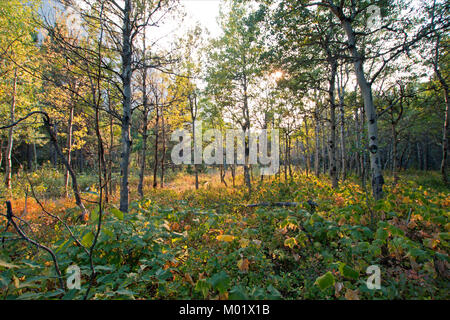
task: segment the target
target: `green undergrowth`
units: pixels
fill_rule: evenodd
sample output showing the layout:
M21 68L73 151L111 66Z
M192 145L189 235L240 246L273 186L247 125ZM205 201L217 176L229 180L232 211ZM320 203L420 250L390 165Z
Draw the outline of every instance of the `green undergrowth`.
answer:
M110 205L104 211L101 232L92 257L96 273L88 298L93 299L449 299L449 217L450 197L447 189L428 178L412 174L403 176L399 185L386 185L384 199L376 202L354 181L345 182L336 190L332 190L327 180L302 175L287 181L271 180L256 184L250 196L243 187L234 188L217 186L179 192L172 190L152 190L143 200L131 202L129 213L124 214ZM62 225L54 224L52 235L47 235L45 244L55 251L65 282L68 276L64 271L73 263L81 268L81 290L61 290L57 281L54 264L48 254L23 241L13 241L18 236L9 229L0 235L6 239L0 254L0 296L5 299L83 299L88 288L91 273L89 257L73 240ZM92 244L99 215L98 207L90 206L91 218L86 224L73 226L73 232L87 248ZM369 289L367 283L369 266L380 268L381 289ZM247 203L296 201L297 207L263 207L247 208ZM39 230L31 230L29 234L39 236Z

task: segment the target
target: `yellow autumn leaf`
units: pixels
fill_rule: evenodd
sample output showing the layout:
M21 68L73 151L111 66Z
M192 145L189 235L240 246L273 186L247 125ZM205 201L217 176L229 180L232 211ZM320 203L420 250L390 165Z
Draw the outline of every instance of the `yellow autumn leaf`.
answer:
M240 247L243 248L247 247L250 241L247 239L243 238L239 240Z
M20 283L19 278L14 275L13 274L13 279L15 288L19 288L20 287Z
M195 286L195 283L194 283L192 278L190 274L186 273L188 274L185 274L185 281L186 281L192 285L193 286Z
M227 297L229 296L228 292L224 292L223 294L219 294L219 300L226 300L230 299Z
M345 298L348 300L360 300L358 293L358 289L354 290L347 289L345 294Z
M240 271L245 272L247 272L249 268L249 260L245 258L246 259L240 259L237 264Z
M220 241L229 242L233 241L235 237L231 235L218 235L216 239Z
M294 238L289 238L284 241L284 246L288 247L292 249L296 244L297 246L297 240Z

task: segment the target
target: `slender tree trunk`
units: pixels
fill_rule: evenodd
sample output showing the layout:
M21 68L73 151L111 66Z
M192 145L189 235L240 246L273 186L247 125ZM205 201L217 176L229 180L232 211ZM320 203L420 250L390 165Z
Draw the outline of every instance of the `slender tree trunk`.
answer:
M250 139L250 118L248 100L248 88L247 77L244 72L243 83L244 100L243 103L244 107L243 110L243 114L244 124L242 128L245 134L249 134L248 135ZM252 193L252 188L250 175L249 168L249 151L250 153L249 144L249 139L245 139L244 146L245 153L244 172L244 180L247 187L249 195ZM244 61L245 63L245 58Z
M450 107L450 103L449 98L448 87L445 91L445 97L446 107L444 124L443 129L442 150L441 175L442 174L443 181L448 184L449 183L447 171L448 155L448 146L449 144L448 139L449 141L448 134L449 129Z
M130 18L132 11L132 0L125 0L124 3L122 34L123 39L122 48L122 75L121 75L123 87L123 103L121 124L122 138L121 144L122 144L121 160L120 164L121 170L120 207L121 212L128 212L129 198L129 163L131 151L131 137L130 133L131 125L131 90L132 68L132 53L131 22Z
M51 157L52 155L52 164L54 168L57 168L58 156L57 150L52 144L52 149L51 147L52 152ZM53 127L53 131L56 137L58 136L58 125L56 122Z
M435 53L433 63L434 71L441 85L443 90L445 103L446 107L445 109L443 129L442 142L442 158L440 171L443 179L444 183L448 184L449 182L447 170L448 162L448 150L449 140L448 136L450 115L450 108L449 87L446 81L442 75L441 71L439 57L440 59L440 53L439 53L441 41L441 37L440 35L436 38Z
M247 187L249 194L251 194L252 190L250 174L250 171L248 163L249 157L249 143L246 139L245 144L245 149L244 147L245 152L245 156L244 173L244 178L245 184ZM245 131L246 132L249 130Z
M287 167L288 163L287 159L288 155L288 142L287 144L288 138L288 133L286 133L285 136L285 140L284 142L285 146L284 165L284 174L285 182L287 182Z
M333 9L336 15L340 20L342 26L346 34L350 51L353 59L355 72L364 102L365 111L367 118L368 135L372 186L373 197L377 200L383 198L383 187L384 181L381 169L381 167L378 144L378 136L377 113L373 102L372 91L370 85L366 79L363 68L363 59L357 49L356 44L355 32L354 31L349 20L344 17L342 12L338 12Z
M220 168L220 175L221 183L223 183L227 188L228 186L225 179L226 173L226 165L221 164L220 166L219 164ZM260 176L263 177L263 175Z
M326 130L325 126L322 126L322 148L322 168L323 174L326 174L327 170L327 163L328 163L327 159L326 140Z
M418 142L416 143L417 157L417 169L419 170L423 170L422 154L421 152L420 143Z
M336 189L338 186L337 169L336 160L336 113L335 90L335 85L337 69L337 64L336 60L332 59L330 61L331 71L329 88L330 110L330 133L329 148L330 176L332 184L333 189Z
M155 131L155 136L154 155L154 159L153 178L153 188L157 188L157 178L158 162L159 135L159 109L157 103L156 105L156 112Z
M360 150L361 154L360 161L360 167L361 165L360 171L364 174L366 174L365 166L366 164L366 153L365 144L363 140L363 139L366 134L364 128L365 116L365 112L363 107L362 106L359 113L360 117L359 125L361 138L360 143Z
M411 152L411 148L409 145L407 148L408 151L406 159L404 166L404 170L407 170L408 169L409 161L410 163Z
M355 142L356 150L355 165L358 176L361 176L362 172L361 171L361 139L360 124L358 110L360 108L356 107L354 113L355 128L356 136Z
M289 176L291 179L293 178L291 164L291 138L292 137L288 136L288 142L287 140L288 146L288 162Z
M145 106L144 108L143 117L143 131L142 136L143 142L142 146L141 163L140 171L139 176L138 192L141 198L144 196L143 191L143 186L145 174L146 161L147 145L148 132L147 128L148 124L148 118Z
M108 191L107 178L108 176L106 163L105 156L103 140L100 129L100 111L99 107L96 107L95 112L95 127L97 139L98 149L98 155L99 165L98 163L99 171L99 175L103 175L104 184L103 188L106 189L104 193L105 201L107 204L109 201L109 195ZM103 186L99 186L100 188Z
M7 189L11 189L12 162L11 158L12 156L13 143L13 139L14 127L10 127L8 131L8 136L6 152L5 176L5 185ZM17 70L15 70L14 77L12 92L12 96L10 108L10 120L12 124L15 120L15 112L17 85Z
M388 166L391 160L392 154L392 145L389 145L389 148L387 150L386 156L383 167L383 170L387 170L385 169L388 168Z
M398 168L397 161L397 134L395 126L395 124L391 124L392 136L393 141L392 144L392 172L394 181L394 185L397 184L398 180L398 175L397 166Z
M80 172L83 172L84 171L85 161L83 153L83 150L81 149L79 149L79 166Z
M448 167L448 155L449 137L448 139L449 129L450 107L449 88L445 80L442 76L440 70L436 68L435 71L441 84L443 88L445 104L445 109L443 129L442 146L442 156L441 167L440 169L443 181L447 184L449 183L448 175L447 171Z
M197 96L195 90L193 90L188 96L190 110L192 123L192 131L194 147L194 153L199 152L201 150L197 150L196 137L197 139L196 133L197 129L196 127L197 111L198 113ZM198 164L194 163L193 167L194 171L195 181L195 189L197 190L199 189Z
M27 171L31 171L32 167L32 145L30 143L26 143L26 147L27 163Z
M74 112L74 108L75 107L71 106L69 112L68 128L67 135L67 161L70 166L71 164L71 156L72 142L73 122ZM67 199L68 195L69 175L69 170L66 168L64 179L65 192L65 196Z
M236 185L235 182L236 170L236 166L235 164L231 164L231 171L232 177L233 189Z
M316 177L319 177L320 170L319 165L319 153L320 139L319 134L320 136L319 129L320 131L320 126L318 117L317 112L314 112L314 120L315 140L315 144L314 161L314 165L315 173Z
M143 143L142 145L141 164L139 176L138 192L141 198L144 196L143 191L143 186L145 174L146 160L147 147L148 129L148 108L147 85L147 68L144 67L142 77L143 77L142 82L143 104L143 109L142 114L143 118L142 127L142 135ZM143 52L143 56L145 57L146 48L145 47L145 33L144 31Z
M194 167L195 183L195 189L198 190L199 188L198 166L199 165L194 163ZM196 136L195 119L195 117L193 117L192 127L193 133L193 138L194 144L195 146Z
M310 153L309 132L308 120L306 116L304 116L305 132L305 154L306 160L307 174L308 176L311 169Z
M34 164L34 168L36 171L38 166L37 155L36 144L37 143L33 142L33 150ZM0 167L1 165L1 159L0 161Z
M195 189L198 190L199 188L199 184L198 165L196 164L194 164L194 168L195 182Z
M108 107L110 112L109 117L109 129L110 139L109 143L108 172L109 192L111 196L113 192L113 190L112 171L113 163L113 153L114 141L113 120L112 109L111 98L109 90L108 91Z
M161 163L160 182L160 187L163 188L164 186L165 165L166 146L165 127L165 121L164 112L162 108L161 112L161 116L162 138L162 148Z
M345 138L345 114L344 105L345 89L343 85L341 84L339 92L339 98L340 120L340 131L341 153L341 177L343 181L345 180L347 172L346 173L347 167L346 149Z
M0 139L0 171L3 163L3 141L4 140Z
M72 180L72 186L76 202L76 203L80 208L82 212L80 216L83 220L86 218L88 214L86 209L84 205L81 200L81 197L78 185L76 176L71 166L67 161L67 160L58 146L57 137L55 133L51 128L50 120L46 115L44 118L44 127L49 135L51 143L56 151L57 154L60 158L64 165L68 170Z

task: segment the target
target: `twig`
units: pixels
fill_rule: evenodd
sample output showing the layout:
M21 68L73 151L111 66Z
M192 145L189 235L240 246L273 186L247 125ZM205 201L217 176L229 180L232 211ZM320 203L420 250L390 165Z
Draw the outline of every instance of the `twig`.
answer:
M51 255L60 284L62 290L65 291L65 286L61 272L59 268L58 262L56 256L52 250L46 246L39 243L29 238L23 231L15 222L13 218L16 218L13 214L11 203L10 201L6 201L7 211L7 218L17 232L23 239L39 248L45 250Z
M69 233L71 237L76 243L79 247L80 247L87 253L89 252L88 251L86 247L82 245L80 241L78 239L73 233L71 229L67 224L67 223L60 218L60 217L49 212L45 209L43 205L37 197L34 191L34 188L27 174L26 173L26 177L30 185L31 192L35 200L40 207L43 212L54 219L55 219L61 223L62 223Z
M28 114L15 122L5 126L0 126L0 130L11 128L17 125L31 116L37 114L43 115L44 127L49 135L50 141L54 147L58 155L68 171L72 179L72 188L74 192L76 203L80 208L82 212L79 218L83 218L88 215L88 213L81 199L80 193L77 181L76 176L71 166L68 162L66 158L63 154L58 144L56 136L51 127L52 127L49 116L46 112L42 111L33 111Z
M410 208L406 223L407 226L409 223L412 211L412 208Z

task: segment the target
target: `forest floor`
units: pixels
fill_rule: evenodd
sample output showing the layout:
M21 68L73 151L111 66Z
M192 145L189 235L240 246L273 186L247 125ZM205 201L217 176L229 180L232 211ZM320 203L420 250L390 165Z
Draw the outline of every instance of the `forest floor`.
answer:
M450 189L441 183L436 172L401 174L399 184L393 186L391 179L387 178L385 199L375 203L356 178L349 178L333 191L327 178L301 174L286 181L272 178L254 184L252 195L248 195L239 174L233 189L231 179L227 179L228 187L221 184L218 176L200 175L200 190L194 190L194 177L186 174L173 177L163 189L146 188L144 199L138 199L132 183L130 212L122 215L115 207L118 199L114 196L104 210L102 229L92 258L97 274L89 295L93 299L449 299L449 234ZM81 290L64 290L59 289L53 263L47 252L37 250L26 242L13 240L18 237L10 228L5 232L6 218L0 217L2 236L6 239L0 254L0 297L8 299L44 299L53 298L82 299L87 289L90 273L89 256L71 239L63 226L47 215L28 192L28 196L12 200L14 213L29 223L22 228L32 238L51 248L56 254L60 269L65 271L72 264L78 265L82 273ZM39 200L45 210L71 221L72 230L83 246L90 247L99 217L95 189L82 195L91 213L90 220L83 224L73 222L78 210L73 201L64 198ZM380 269L381 289L369 289L366 282L370 275L365 272L373 265ZM261 207L247 208L245 204L281 201L298 202L297 207ZM308 200L314 201L317 206L311 206ZM44 189L34 191L43 195Z

